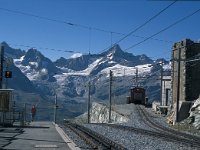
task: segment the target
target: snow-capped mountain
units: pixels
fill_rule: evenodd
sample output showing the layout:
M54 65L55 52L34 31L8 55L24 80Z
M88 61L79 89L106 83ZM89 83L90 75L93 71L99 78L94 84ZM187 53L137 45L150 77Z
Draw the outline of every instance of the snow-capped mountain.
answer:
M137 65L145 64L149 64L153 63L153 61L145 55L134 56L133 54L122 51L119 45L115 45L110 49L100 54L94 54L82 55L79 57L72 58L68 59L66 59L62 57L55 62L56 66L60 68L64 68L71 69L77 71L81 71L87 69L91 64L98 63L98 67L97 64L94 69L93 68L94 74L108 67L112 67L115 64L119 64L125 66L133 67Z
M52 61L41 54L38 50L34 49L29 49L26 53L25 55L18 59L14 59L14 62L17 67L20 68L23 73L31 80L49 80L47 81L52 82L56 81L54 77L53 77L56 73L60 72L60 69L56 67Z
M38 91L42 91L45 96L52 96L56 92L59 98L64 101L72 99L75 100L84 100L87 96L88 89L87 87L89 79L91 82L91 93L94 99L106 100L109 94L108 91L108 87L109 73L111 69L113 72L113 93L115 96L125 98L129 93L129 89L135 84L134 79L136 75L136 70L138 70L138 75L143 78L148 76L148 80L143 79L140 83L144 87L148 88L147 92L154 92L155 98L159 96L159 92L155 92L159 90L159 82L156 78L158 78L159 74L159 67L156 62L152 60L145 55L140 55L136 56L130 53L122 51L119 45L115 45L107 51L100 54L93 54L83 55L79 54L68 59L63 58L63 57L54 62L42 55L38 50L34 49L29 49L27 52L18 50L18 53L12 53L12 49L8 52L13 55L15 67L16 65L24 75L24 77L29 79L29 80L34 86ZM156 77L149 77L153 73ZM166 65L165 68L167 69L170 67Z

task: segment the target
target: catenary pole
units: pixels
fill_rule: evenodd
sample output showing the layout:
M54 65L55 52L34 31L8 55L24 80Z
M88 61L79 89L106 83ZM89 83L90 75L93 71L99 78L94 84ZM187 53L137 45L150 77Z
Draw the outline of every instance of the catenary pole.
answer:
M57 121L57 106L58 108L57 103L57 94L55 92L55 100L54 113L54 122L56 125Z
M163 90L163 86L162 88L163 84L163 61L161 61L160 64L161 66L160 79L161 90L160 95L161 105L165 105L163 103L163 96L162 98Z
M91 96L90 90L91 86L91 82L89 80L88 87L88 123L90 123L90 94Z
M112 105L111 107L112 103L112 79L113 73L110 69L110 76L109 89L109 123L111 123L111 109Z
M140 86L139 85L138 80L138 68L136 66L136 87Z
M3 69L4 55L4 48L5 47L1 46L1 52L0 50L1 55L1 59L0 70L0 89L4 88L3 87Z

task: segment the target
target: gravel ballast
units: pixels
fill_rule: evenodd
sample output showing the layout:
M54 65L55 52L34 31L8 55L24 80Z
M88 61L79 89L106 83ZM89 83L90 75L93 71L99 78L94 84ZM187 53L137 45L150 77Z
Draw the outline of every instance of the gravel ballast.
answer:
M121 144L130 150L158 150L158 149L162 150L166 149L167 150L198 150L192 147L189 147L185 145L172 142L161 139L155 137L142 134L137 134L133 132L128 131L120 130L110 127L106 126L102 126L89 124L85 124L84 126L89 128L101 134L118 143Z
M120 144L127 148L129 150L195 150L199 149L194 147L172 141L167 140L165 139L152 136L134 132L129 131L125 130L122 130L107 126L103 126L95 124L82 124L86 127L105 136L111 140ZM128 118L128 122L122 123L119 124L124 125L147 130L155 131L155 129L153 129L146 124L145 123L140 116L136 107L134 104L126 104L124 105L117 105L113 106L113 110L115 110L119 113L122 114ZM149 115L152 120L155 120L155 122L162 125L166 127L170 127L166 122L165 120L166 118L160 115L153 112L152 112L151 108L145 108ZM65 131L76 144L82 149L88 149L89 147L78 137L69 131L69 129L65 129L67 130ZM162 131L159 132L162 133Z

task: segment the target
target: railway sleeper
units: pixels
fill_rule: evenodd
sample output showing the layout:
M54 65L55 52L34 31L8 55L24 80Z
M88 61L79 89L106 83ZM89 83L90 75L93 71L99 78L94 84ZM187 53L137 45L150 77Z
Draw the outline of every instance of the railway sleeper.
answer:
M96 132L95 132L92 130L82 126L78 125L76 125L78 129L79 128L81 131L88 133L86 134L89 134L89 136L93 137L93 138L101 143L103 143L103 145L105 145L108 149L115 150L126 150L126 148L121 145L116 143L109 139L101 135Z
M140 108L141 111L143 116L144 116L147 121L149 126L155 129L156 129L160 130L169 134L172 134L176 136L178 135L182 137L183 138L192 140L198 142L200 141L200 138L189 134L178 131L165 127L162 126L156 123L149 119L148 114L147 116L148 112Z
M77 129L73 126L68 125L69 128L74 132L88 144L92 147L91 148L100 150L98 144L93 141L90 137L86 136L87 135L81 132L79 132L81 131Z
M167 135L173 138L174 137L178 139L180 139L180 141L184 141L189 145L191 145L191 143L195 145L196 147L200 147L200 141L199 143L200 138L184 133L178 131L165 127L162 126L156 123L149 119L148 114L148 112L143 109L139 106L137 106L137 108L141 117L142 119L143 117L143 119L147 125L154 129L162 131Z

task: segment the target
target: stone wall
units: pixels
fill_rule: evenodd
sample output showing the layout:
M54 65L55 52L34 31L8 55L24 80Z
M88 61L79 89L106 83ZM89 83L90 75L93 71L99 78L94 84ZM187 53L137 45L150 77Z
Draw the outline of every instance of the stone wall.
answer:
M105 105L94 102L93 104L92 102L91 120L90 118L91 123L108 123L109 119L108 117L109 115L109 110L107 106ZM111 122L114 123L118 123L127 122L128 120L129 119L125 117L118 113L114 111L112 111L111 116Z
M171 73L172 79L172 110L175 114L175 116L174 121L178 121L179 122L186 118L189 111L191 102L198 98L198 97L200 93L200 75L199 77L200 71L200 65L199 61L190 61L193 60L199 57L200 51L200 43L196 43L188 39L175 43L173 47L172 48L172 75ZM183 106L182 104L184 104L184 108ZM177 115L177 111L178 109L178 113ZM179 88L178 86L179 83Z
M106 105L101 103L93 102L91 108L90 119L90 123L108 123L109 121L109 109ZM112 109L111 118L111 122L114 123L120 123L127 122L129 120L128 117L125 116L121 114L120 113L113 110ZM88 115L87 112L85 113L80 116L76 117L73 121L73 122L80 123L87 123L88 119Z

